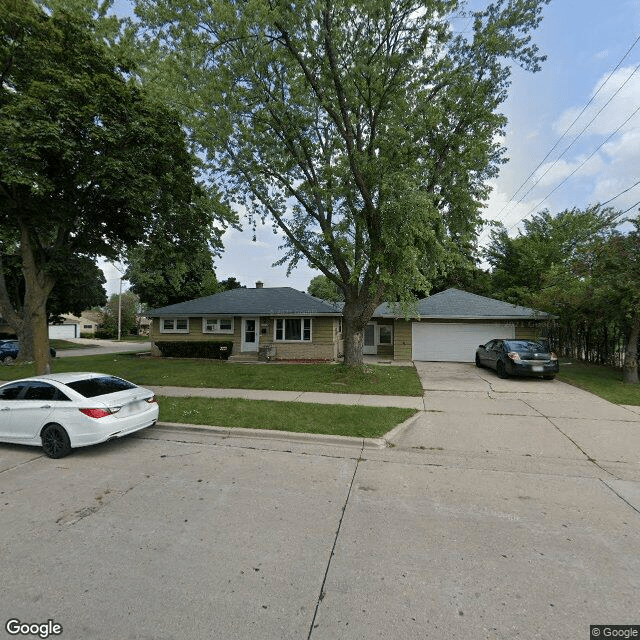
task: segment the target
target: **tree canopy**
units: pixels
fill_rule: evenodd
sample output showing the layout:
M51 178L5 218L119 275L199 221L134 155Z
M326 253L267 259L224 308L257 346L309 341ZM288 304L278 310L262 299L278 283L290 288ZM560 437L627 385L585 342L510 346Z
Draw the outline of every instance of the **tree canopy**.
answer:
M8 0L0 4L0 223L3 233L0 249L0 312L15 329L22 344L21 356L36 359L39 372L47 368L46 302L59 276L59 269L77 257L117 259L125 249L144 241L158 225L158 219L178 218L187 230L199 229L207 242L216 210L214 193L197 181L195 157L191 154L178 115L141 90L127 65L108 46L95 21L84 12L72 13L23 0ZM8 250L18 247L25 283L22 309L16 309L8 295L3 266Z
M511 302L545 310L557 316L550 330L551 336L565 355L603 364L624 364L624 382L638 382L637 359L640 330L640 239L638 219L634 220L631 231L620 231L621 213L613 209L594 205L583 210L574 208L554 215L545 210L524 223L524 230L511 239L503 227L492 232L492 242L486 250L486 256L493 269L491 276L492 295Z
M530 71L538 70L542 58L529 33L538 26L545 0L499 0L472 15L473 36L454 33L449 20L461 10L458 0L314 0L294 5L282 1L256 0L247 4L218 0L196 5L182 0L137 0L137 10L155 64L150 63L145 78L179 107L230 197L254 220L269 218L283 239L281 263L292 269L302 259L334 283L345 298L345 362L356 365L362 361L362 331L381 300L411 302L415 290L428 291L436 275L456 265L449 257L474 245L481 205L488 195L487 179L496 174L504 154L497 140L506 120L497 110L507 95L511 59Z

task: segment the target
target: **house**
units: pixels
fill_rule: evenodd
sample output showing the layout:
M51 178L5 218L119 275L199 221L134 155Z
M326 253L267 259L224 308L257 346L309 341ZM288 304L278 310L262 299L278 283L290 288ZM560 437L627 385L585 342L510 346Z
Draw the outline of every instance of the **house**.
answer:
M236 289L150 311L151 326L150 339L154 346L164 341L232 339L234 354L262 354L278 360L337 360L343 353L342 318L340 306L323 301L289 287L267 288L258 283L255 289ZM534 338L539 336L541 323L550 317L546 313L454 289L449 289L420 301L415 314L407 320L400 311L383 304L377 308L364 333L364 353L397 360L473 361L476 347L493 338Z
M83 313L80 317L70 314L64 314L60 317L63 319L62 323L49 324L49 339L68 339L79 338L83 334L89 334L93 335L98 327L98 323L95 318L88 317Z
M151 320L150 338L153 352L155 346L164 341L200 340L233 340L232 354L258 355L261 351L265 356L281 360L336 360L342 352L341 311L336 306L289 287L265 288L258 282L255 289L239 288L150 311L146 314Z

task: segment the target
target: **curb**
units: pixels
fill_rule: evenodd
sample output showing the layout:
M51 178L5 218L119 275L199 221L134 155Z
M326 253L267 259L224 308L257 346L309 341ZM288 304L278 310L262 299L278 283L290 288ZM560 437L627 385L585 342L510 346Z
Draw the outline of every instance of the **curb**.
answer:
M353 446L368 449L382 449L388 446L386 436L382 438L364 438L334 435L299 433L286 431L244 428L231 428L209 425L196 425L183 423L157 422L155 426L173 429L180 429L190 431L204 431L227 438L251 438L284 440L301 443L349 446Z

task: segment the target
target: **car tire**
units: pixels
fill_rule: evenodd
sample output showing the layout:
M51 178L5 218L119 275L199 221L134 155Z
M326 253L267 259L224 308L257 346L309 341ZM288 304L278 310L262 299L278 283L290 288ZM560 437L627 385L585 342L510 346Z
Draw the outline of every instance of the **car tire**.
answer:
M482 364L480 359L478 355L479 354L476 354L475 359L475 363L478 368L482 368Z
M508 378L508 376L504 363L501 361L499 359L496 365L496 371L499 378L504 379Z
M69 437L65 429L59 424L52 423L46 426L41 433L42 447L46 455L51 458L56 459L61 458L69 454L71 450L71 446Z
M544 374L543 379L548 380L553 380L555 377L555 375L545 375Z

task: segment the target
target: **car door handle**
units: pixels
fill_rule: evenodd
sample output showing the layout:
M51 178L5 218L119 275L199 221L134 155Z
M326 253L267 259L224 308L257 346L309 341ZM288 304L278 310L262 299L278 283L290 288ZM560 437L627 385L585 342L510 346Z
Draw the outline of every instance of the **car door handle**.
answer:
M53 406L51 405L43 405L38 408L42 409L50 408Z
M1 411L9 411L10 409L10 407L5 407L1 409L0 410Z

